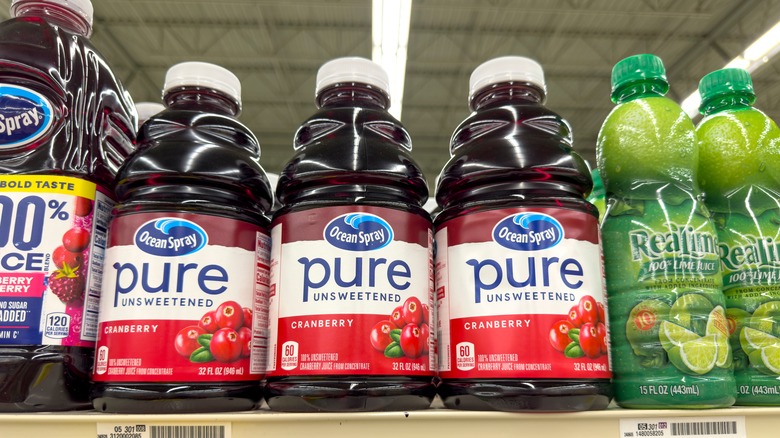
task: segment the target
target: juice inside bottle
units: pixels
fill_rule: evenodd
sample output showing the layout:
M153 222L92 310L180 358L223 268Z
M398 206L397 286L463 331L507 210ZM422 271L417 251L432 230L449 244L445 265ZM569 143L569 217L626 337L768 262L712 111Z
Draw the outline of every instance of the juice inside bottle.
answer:
M606 190L607 209L601 226L610 317L613 382L616 402L623 408L708 408L729 406L734 403L735 389L725 310L716 228L706 207L696 177L699 156L693 123L677 103L665 96L669 88L662 61L654 55L644 54L625 58L615 65L612 75L612 100L617 104L604 121L598 137L597 152L600 173Z
M93 391L95 410L111 412L210 412L245 410L255 408L262 397L260 382L265 371L267 327L268 261L270 242L265 215L272 205L271 187L259 162L260 146L252 132L237 120L241 105L240 82L231 72L210 63L186 62L169 68L164 89L165 110L151 117L141 128L137 151L129 157L117 174L117 205L111 223L104 270Z
M559 115L544 106L546 92L542 68L535 61L521 57L494 58L478 67L471 76L469 103L472 114L457 127L451 139L451 158L441 172L436 197L442 210L435 219L437 251L435 258L440 378L439 393L447 407L467 410L542 411L569 411L607 408L611 395L604 293L596 207L584 200L593 185L586 162L573 150L570 126Z
M780 239L780 186L777 176L780 172L780 130L775 122L763 112L753 106L756 96L749 73L743 69L730 68L716 71L703 77L698 87L703 100L699 110L705 115L697 127L697 138L700 152L698 180L706 195L706 202L717 228L730 342L733 355L733 368L738 392L736 404L778 406L780 401L780 277L778 243Z
M274 215L272 235L269 366L265 396L271 409L290 411L352 411L427 409L435 395L432 323L432 235L429 214L421 208L429 193L422 172L411 156L412 140L399 121L389 114L388 78L380 66L362 58L339 58L323 65L317 75L316 102L318 109L295 133L295 153L281 172L277 192L281 207Z
M116 171L133 147L136 117L133 102L105 60L88 39L92 29L92 6L89 0L65 1L40 1L14 0L11 7L12 18L0 24L0 136L0 245L0 327L0 411L51 411L89 408L89 375L95 338L105 228L113 202L113 179Z

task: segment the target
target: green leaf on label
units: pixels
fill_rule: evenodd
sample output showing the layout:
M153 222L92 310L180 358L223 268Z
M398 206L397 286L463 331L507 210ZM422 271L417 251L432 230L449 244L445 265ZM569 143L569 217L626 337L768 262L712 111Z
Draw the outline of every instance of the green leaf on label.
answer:
M404 357L404 354L398 342L392 342L385 348L384 355L389 358L397 358Z
M213 335L211 334L203 334L198 336L197 341L202 347L204 347L208 348L210 345L211 340Z
M568 358L575 358L584 357L584 352L577 342L572 342L566 347L564 351L564 355Z
M203 363L213 361L214 359L208 347L201 347L193 352L190 357L191 362L199 363Z
M401 329L392 329L389 334L392 340L397 343L400 343Z
M579 342L579 337L580 329L575 328L570 330L569 330L567 334L571 340L577 343Z

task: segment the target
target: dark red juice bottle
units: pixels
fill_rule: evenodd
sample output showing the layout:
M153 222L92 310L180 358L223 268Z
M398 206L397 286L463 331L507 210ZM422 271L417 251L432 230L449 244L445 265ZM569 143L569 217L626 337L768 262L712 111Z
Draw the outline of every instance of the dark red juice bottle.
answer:
M101 267L107 224L113 203L113 178L118 167L133 148L136 116L133 102L105 60L88 39L92 29L92 6L89 0L12 1L12 18L0 24L0 411L54 411L89 408L89 377L96 334Z
M286 411L364 411L421 409L429 407L435 394L432 322L432 234L430 216L421 207L429 194L422 172L411 156L411 138L405 129L389 112L388 77L381 67L363 58L340 58L326 63L318 70L316 92L317 112L304 122L294 137L295 153L281 172L276 191L282 206L275 214L272 225L269 362L265 398L271 409Z
M586 164L573 149L569 123L544 106L546 92L542 68L534 61L520 56L493 59L479 66L471 75L469 103L473 113L455 129L451 142L451 158L441 172L436 197L443 209L436 218L436 287L438 322L440 395L447 407L468 410L539 411L570 411L606 408L611 398L602 266L596 208L584 199L593 186Z
M262 398L261 380L265 371L267 328L268 261L270 242L265 215L272 202L271 188L259 161L260 147L254 134L236 119L240 111L240 82L233 74L217 65L190 61L169 68L163 92L166 109L150 118L140 129L138 148L118 171L116 191L118 201L111 224L106 253L94 372L93 404L97 411L131 413L240 411L254 408Z

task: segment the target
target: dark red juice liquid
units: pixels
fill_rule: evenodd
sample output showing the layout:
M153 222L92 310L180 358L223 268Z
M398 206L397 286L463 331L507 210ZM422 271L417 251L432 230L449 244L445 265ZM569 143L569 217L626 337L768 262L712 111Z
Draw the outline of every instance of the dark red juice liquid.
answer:
M135 125L133 103L102 57L87 39L50 24L40 18L15 18L0 24L0 84L21 87L35 91L52 103L52 124L44 134L33 142L16 148L0 149L0 174L15 175L63 175L87 180L111 191L114 174L133 147ZM53 411L89 408L89 375L92 364L93 348L53 345L9 345L0 339L0 411Z
M428 192L422 172L411 156L411 140L405 129L380 106L388 104L382 94L358 84L351 86L340 85L320 93L321 109L304 122L295 137L296 152L280 174L277 192L283 207L274 214L275 225L284 215L326 207L363 205L389 208L414 214L430 222L429 214L420 207ZM421 409L429 407L435 395L432 370L428 376L382 375L330 375L326 374L275 376L269 373L265 390L265 398L271 409L283 411L367 411ZM342 341L359 346L366 340L356 337Z
M569 209L597 216L597 209L582 197L591 190L592 182L585 161L572 149L570 128L562 118L539 103L516 100L517 84L494 87L475 99L482 102L481 106L456 128L452 138L452 157L442 170L436 196L443 209L434 221L437 232L450 220L477 213L519 207ZM606 408L611 398L610 379L448 378L443 376L437 390L446 407L467 410L538 411L574 411Z
M238 220L267 228L269 222L262 213L269 209L273 198L267 178L258 161L260 147L254 135L242 124L232 117L222 115L231 104L227 98L185 90L175 95L178 102L175 106L155 115L143 125L139 133L139 150L128 159L117 175L117 217L143 213L166 212L189 212ZM97 411L131 413L240 411L254 409L262 398L260 379L236 381L172 382L94 382L93 403ZM170 348L161 339L160 348Z

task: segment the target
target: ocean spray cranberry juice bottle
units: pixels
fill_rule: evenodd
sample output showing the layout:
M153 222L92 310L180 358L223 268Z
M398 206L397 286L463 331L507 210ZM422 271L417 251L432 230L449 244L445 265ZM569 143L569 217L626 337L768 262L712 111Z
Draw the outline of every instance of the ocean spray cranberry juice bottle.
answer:
M14 0L11 7L12 18L0 24L0 243L0 411L50 411L89 408L89 376L96 333L101 271L107 224L113 203L113 180L115 172L132 149L135 136L135 112L132 100L103 58L88 39L92 29L92 6L89 0L56 0L42 1Z
M94 375L94 408L102 412L210 412L254 409L263 394L260 384L265 369L266 349L269 236L265 215L272 202L271 188L259 162L260 148L255 135L235 118L240 113L240 82L231 72L212 64L189 62L172 66L165 77L164 98L167 109L151 117L140 130L138 151L130 156L117 175L117 203L106 254Z
M411 156L411 139L401 124L389 114L388 78L381 67L363 58L340 58L324 64L317 74L316 101L319 110L301 126L294 137L295 153L279 177L277 193L282 206L275 214L272 224L272 255L271 260L269 366L265 397L271 409L290 411L358 411L421 409L429 406L436 391L432 382L435 370L432 327L432 237L430 216L421 207L428 194L425 178Z
M436 217L436 289L438 320L440 394L446 406L459 409L521 411L527 410L566 411L606 408L611 398L602 268L596 208L584 199L592 184L586 164L572 148L570 128L566 121L543 105L546 95L543 71L535 61L520 57L504 57L485 62L473 72L470 82L470 107L474 112L455 130L451 142L451 158L442 170L436 196L443 209Z

